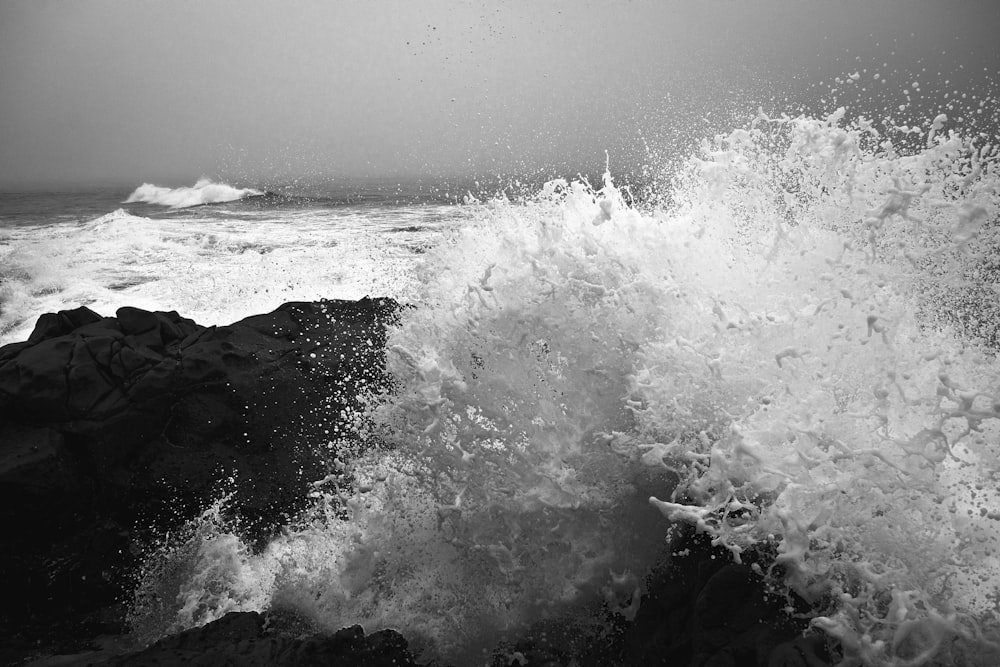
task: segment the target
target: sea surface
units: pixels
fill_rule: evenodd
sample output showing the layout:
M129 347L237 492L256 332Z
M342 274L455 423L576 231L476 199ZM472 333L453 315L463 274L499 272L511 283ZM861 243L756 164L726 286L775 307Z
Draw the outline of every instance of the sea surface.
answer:
M407 269L417 257L470 215L458 205L478 184L470 181L463 190L445 181L373 180L263 189L236 187L203 179L194 185L173 188L150 185L55 192L0 192L0 344L26 339L40 313L84 305L106 316L125 304L152 310L174 310L202 324L226 324L253 314L268 312L286 301L399 295L409 279Z
M117 190L0 196L0 343L25 339L40 313L84 304L105 315L124 305L179 312L203 324L226 323L291 301L390 295L413 305L390 335L387 365L399 383L394 395L370 397L362 438L387 444L330 462L358 480L353 494L336 494L316 479L313 509L260 551L251 549L227 520L224 494L185 535L154 555L132 614L136 631L148 640L240 610L287 607L329 630L350 623L401 629L426 656L479 665L499 639L541 619L592 613L595 599L628 617L644 593L643 577L675 521L698 525L736 558L763 543L777 549L776 583L816 605L815 628L838 638L851 665L997 664L1000 659L1000 365L996 357L1000 316L1000 138L985 131L966 133L944 112L905 123L838 110L813 115L752 113L643 185L660 196L637 198L611 172L598 179L557 178L509 192L472 183L386 183L314 190L203 181L181 188L139 183Z

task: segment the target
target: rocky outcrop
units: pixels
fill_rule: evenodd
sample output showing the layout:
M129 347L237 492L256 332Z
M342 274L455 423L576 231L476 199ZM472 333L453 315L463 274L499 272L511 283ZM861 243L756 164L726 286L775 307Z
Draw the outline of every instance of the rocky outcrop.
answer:
M179 665L214 667L218 665L238 665L242 667L323 667L334 665L345 667L404 667L417 665L407 648L407 642L397 631L385 630L367 635L359 625L346 628L334 634L303 634L284 624L280 615L251 612L233 612L216 621L163 639L143 650L101 662L109 667L144 667L148 665L172 666Z
M85 308L42 316L28 341L0 348L0 517L5 527L5 548L0 551L0 574L7 588L0 604L0 632L14 647L120 630L123 602L141 545L186 521L224 492L232 492L242 528L250 538L264 539L304 505L307 483L325 475L329 449L365 386L381 385L385 325L394 319L398 305L385 299L286 304L269 314L251 317L226 327L203 327L173 312L151 312L122 307L115 317L103 317Z

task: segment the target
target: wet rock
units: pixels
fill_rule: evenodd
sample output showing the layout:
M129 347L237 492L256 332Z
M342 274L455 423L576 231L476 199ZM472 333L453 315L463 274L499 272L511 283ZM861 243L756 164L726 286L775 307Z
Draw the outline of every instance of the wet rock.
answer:
M773 578L763 575L773 564L774 554L764 548L743 552L741 564L734 563L731 553L720 547L713 547L709 538L688 526L675 526L668 553L647 579L647 592L634 622L625 632L622 665L752 666L797 665L798 658L813 660L800 664L818 667L833 664L825 638L810 634L808 619L811 611L807 604L774 582L780 579L780 571L773 572Z
M631 623L607 609L576 610L575 614L537 624L495 654L492 667L518 667L526 665L574 665L578 667L644 667L658 665L697 667L823 667L835 664L825 636L809 632L809 607L751 568L756 563L763 573L773 562L773 554L763 550L745 552L742 564L735 564L729 551L711 545L711 539L687 526L675 526L662 557L645 579L645 590L635 618Z
M297 634L283 631L278 624L271 624L271 617L253 612L233 612L212 623L168 637L139 652L113 658L104 663L110 667L144 667L148 665L183 665L213 667L217 665L239 665L245 667L300 667L336 665L346 667L404 667L417 664L407 649L407 642L398 632L386 630L366 635L360 625L346 628L334 634Z
M203 327L173 312L151 312L122 307L115 317L103 317L85 308L42 316L27 342L0 347L0 517L6 530L0 557L0 574L9 589L0 602L0 634L9 646L56 642L58 648L73 648L74 638L121 630L123 600L130 589L140 546L177 527L226 491L233 491L241 525L250 539L263 540L304 506L308 483L327 474L328 448L365 387L382 384L385 325L394 320L398 305L382 298L285 304L273 312L221 327Z

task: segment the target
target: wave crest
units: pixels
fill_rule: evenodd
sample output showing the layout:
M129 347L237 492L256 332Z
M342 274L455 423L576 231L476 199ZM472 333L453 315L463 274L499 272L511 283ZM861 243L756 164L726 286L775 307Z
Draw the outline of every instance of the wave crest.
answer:
M221 203L235 201L248 197L265 195L263 191L250 188L237 188L224 183L216 183L209 179L199 179L193 187L168 188L145 183L138 187L123 203L146 203L165 206L176 209L208 204Z

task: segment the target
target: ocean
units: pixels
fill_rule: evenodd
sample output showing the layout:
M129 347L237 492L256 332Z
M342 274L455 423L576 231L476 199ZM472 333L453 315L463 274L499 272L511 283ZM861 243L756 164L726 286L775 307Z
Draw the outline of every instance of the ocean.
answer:
M1000 642L1000 364L996 356L1000 318L1000 136L966 132L944 113L908 125L838 111L812 116L757 113L719 134L706 136L668 171L650 170L640 196L611 172L600 178L560 178L508 188L466 181L270 187L207 181L179 188L137 183L121 190L0 196L0 344L25 340L40 313L83 305L108 316L121 306L177 311L201 324L224 324L293 300L390 296L410 305L388 338L387 363L397 389L370 399L362 438L381 443L347 462L358 486L343 499L316 482L312 510L262 549L252 549L226 520L224 493L185 538L158 551L140 588L170 602L167 615L133 609L133 622L150 639L213 620L228 611L288 607L321 627L398 628L428 655L471 666L503 636L613 587L625 610L642 591L642 573L652 565L673 521L697 525L736 559L761 543L776 549L776 582L816 606L815 627L838 639L852 664L996 664Z
M423 250L439 242L442 234L469 216L456 204L468 191L449 193L447 182L375 181L304 187L255 190L202 180L190 187L107 188L64 192L7 193L0 196L0 344L26 339L38 314L83 304L107 316L125 304L153 310L175 310L203 324L224 324L274 308L287 301L400 294L407 279L407 268Z

